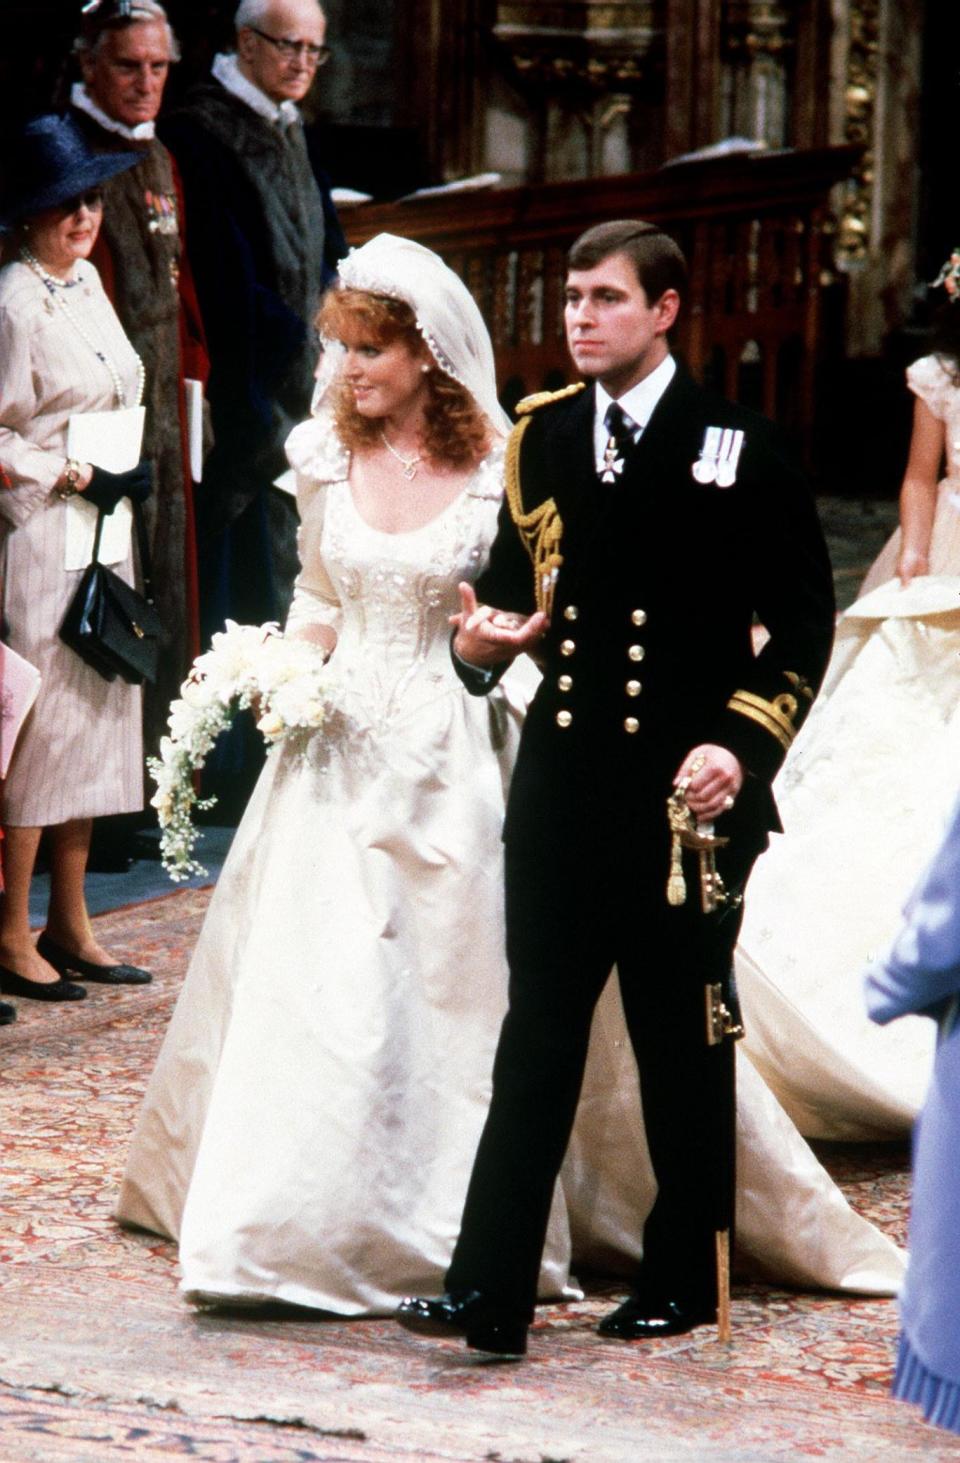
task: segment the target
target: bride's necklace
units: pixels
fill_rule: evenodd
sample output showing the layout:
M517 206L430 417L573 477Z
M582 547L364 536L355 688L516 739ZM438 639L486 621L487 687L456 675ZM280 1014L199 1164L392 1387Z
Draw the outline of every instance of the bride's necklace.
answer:
M383 429L381 429L380 434L382 442L392 456L400 463L405 479L411 482L416 475L418 467L423 459L421 454L417 453L410 457L406 457L389 442Z
M119 371L114 363L91 337L83 323L68 304L65 293L75 281L66 281L52 274L29 249L26 245L21 245L20 254L23 261L39 278L52 298L59 306L73 327L104 366L110 376L118 406L122 408L126 405L126 392ZM136 355L137 369L137 388L135 405L140 405L144 391L145 372L142 360Z

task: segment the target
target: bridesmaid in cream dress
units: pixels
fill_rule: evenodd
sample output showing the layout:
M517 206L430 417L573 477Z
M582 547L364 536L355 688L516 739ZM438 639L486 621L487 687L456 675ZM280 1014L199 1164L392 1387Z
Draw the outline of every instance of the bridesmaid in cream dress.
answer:
M524 703L524 688L507 677L490 704L466 695L451 665L449 615L459 607L458 583L475 578L492 541L501 499L504 419L496 400L490 340L468 292L435 255L410 242L381 235L347 258L328 316L346 348L333 418L326 400L287 444L298 479L302 565L287 629L329 650L338 711L305 755L283 747L270 754L219 881L134 1134L118 1206L119 1219L179 1239L183 1292L199 1303L285 1301L343 1315L390 1314L403 1295L437 1286L448 1264L489 1096L493 1055L506 1003L500 828ZM758 1078L746 1074L739 1111L741 1241L767 1272L799 1284L891 1294L903 1269L899 1250L852 1211ZM630 1269L653 1196L633 1061L615 999L599 1011L582 1115L555 1203L540 1284L541 1296L563 1295L571 1256L609 1268ZM453 470L426 445L427 379L466 386L457 414L481 409L487 439L478 458ZM398 301L409 305L405 325L396 323Z
M3 791L5 893L0 901L0 987L5 993L45 1000L81 999L86 990L62 975L67 968L112 984L145 982L149 974L115 963L94 936L84 900L84 875L93 817L141 809L141 690L121 680L105 681L58 638L58 631L83 571L64 568L69 495L92 492L93 467L67 459L67 425L72 415L138 404L143 386L141 365L104 293L96 269L88 262L100 225L103 204L97 185L138 161L136 154L94 155L66 120L52 115L29 123L10 154L16 163L3 204L3 223L12 233L17 255L0 270L0 513L5 641L42 673L40 692L18 740ZM51 891L48 926L37 950L29 932L29 888L42 829L50 829ZM114 571L133 583L130 549Z
M890 944L912 885L938 845L956 790L960 765L960 304L946 305L937 350L909 366L906 381L915 399L910 455L901 494L901 525L873 565L857 601L842 617L825 685L778 778L775 790L786 834L757 861L738 951L737 975L747 1026L746 1052L804 1134L832 1138L882 1138L907 1135L922 1102L933 1064L933 1023L911 1016L884 1030L866 1020L861 973L870 957Z

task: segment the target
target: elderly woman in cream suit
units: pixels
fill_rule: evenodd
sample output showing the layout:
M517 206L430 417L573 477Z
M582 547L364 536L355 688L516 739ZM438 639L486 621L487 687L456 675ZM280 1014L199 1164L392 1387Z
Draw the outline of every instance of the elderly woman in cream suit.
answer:
M58 638L58 631L82 571L65 569L68 498L78 493L108 514L124 496L142 500L149 491L149 476L142 466L118 475L66 457L69 418L76 413L110 410L139 403L143 370L87 258L98 235L102 206L98 185L136 161L136 154L94 156L69 121L49 115L29 123L11 153L13 168L0 218L14 245L0 274L0 519L3 536L3 616L6 642L41 671L41 691L20 735L3 791L5 889L0 906L0 987L3 993L45 1000L75 1000L87 994L68 974L106 983L145 983L150 974L115 962L94 937L83 893L92 817L142 807L141 696L138 687L103 679ZM35 947L30 935L27 900L42 829L50 832L51 894L46 929ZM132 583L133 565L130 549L114 570Z

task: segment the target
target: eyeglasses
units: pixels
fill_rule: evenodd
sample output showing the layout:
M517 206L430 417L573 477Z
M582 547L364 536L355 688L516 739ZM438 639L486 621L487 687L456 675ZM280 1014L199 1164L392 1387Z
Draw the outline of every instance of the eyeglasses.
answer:
M284 61L291 61L302 58L312 66L319 67L327 63L332 53L329 47L301 41L273 37L254 26L245 27L274 47Z
M84 207L91 211L100 210L103 206L103 192L99 189L94 189L69 199L57 206L57 211L66 216L77 213Z

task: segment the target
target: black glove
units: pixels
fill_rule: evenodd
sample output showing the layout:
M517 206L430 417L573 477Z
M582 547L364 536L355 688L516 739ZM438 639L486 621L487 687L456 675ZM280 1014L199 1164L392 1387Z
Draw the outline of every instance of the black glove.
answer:
M126 497L135 503L143 503L151 495L153 474L152 466L148 461L143 460L133 469L117 474L95 466L90 483L83 493L83 497L107 514L111 514L122 497Z

